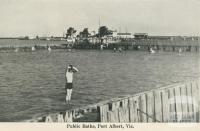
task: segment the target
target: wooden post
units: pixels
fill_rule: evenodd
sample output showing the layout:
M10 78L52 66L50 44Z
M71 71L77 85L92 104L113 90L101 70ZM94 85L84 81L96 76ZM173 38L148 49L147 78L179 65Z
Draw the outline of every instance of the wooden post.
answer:
M132 97L131 97L127 99L129 100L128 101L129 105L128 103L129 113L129 118L130 122L134 122L134 117L133 108L133 104L134 102Z
M169 88L169 122L176 122L176 116L175 103L174 92L174 88Z
M200 122L200 77L197 81L198 92L199 96L198 100L199 110L198 108L199 116L198 114L199 121L197 122Z
M49 115L45 117L45 121L46 123L50 123L53 122L53 121L50 115Z
M111 111L113 111L120 107L120 101L118 100L116 101L112 101L108 103L109 109Z
M120 108L118 109L119 117L119 122L129 122L129 110L128 103L128 99L123 99L121 102L122 104Z
M176 90L174 90L175 92L175 101L176 105L175 103L176 110L176 114L177 122L181 122L182 120L182 105L181 100L180 87L178 86L173 88Z
M155 119L154 114L154 99L153 92L149 92L146 94L147 100L147 114L150 116L147 116L147 122L154 122Z
M107 114L108 118L107 122L118 123L119 121L118 113L118 109L115 110L111 111L108 111Z
M168 122L169 120L169 103L170 105L169 100L169 90L167 89L165 89L161 91L162 95L162 100L163 106L162 111L163 115L162 113L163 119L162 121L164 122Z
M72 116L72 111L70 110L68 111L66 111L64 117L64 122L73 122L73 117L72 119L73 114Z
M141 96L140 94L139 101L139 112L140 116L139 114L140 118L140 122L147 122L147 115L146 102L146 96L147 95L143 94Z
M182 110L182 116L183 122L187 120L188 112L188 108L187 95L187 91L185 83L182 87L181 85L181 96Z
M123 114L127 114L128 113L128 109L127 111L128 108L124 108L120 107L118 110L119 120L120 123L126 123L130 121L128 119L127 121L127 117Z
M107 112L108 120L106 121L111 122L115 122L115 123L119 122L118 108L120 107L120 101L115 101L108 103L109 107L109 111Z
M155 118L156 122L161 122L162 120L162 104L163 106L161 95L161 91L159 90L155 90L154 93L154 104L155 108L154 106L155 110Z
M188 114L187 118L188 120L192 120L194 116L193 104L192 95L191 83L187 83L186 85L187 85L186 89L187 87L187 96L188 110Z
M199 120L199 110L198 112L199 108L198 102L199 98L199 94L200 96L199 91L197 84L197 82L193 81L192 81L191 85L192 83L192 93L193 103L194 115L194 119L195 121L193 122L198 122Z
M139 122L139 113L138 115L139 103L138 99L139 97L138 96L134 96L134 97L129 98L129 108L130 122Z
M60 112L57 116L57 122L64 122L64 118L62 113L61 115Z
M109 109L108 108L108 104L106 104L98 106L99 114L99 118L100 116L99 121L102 122L107 122L107 113Z

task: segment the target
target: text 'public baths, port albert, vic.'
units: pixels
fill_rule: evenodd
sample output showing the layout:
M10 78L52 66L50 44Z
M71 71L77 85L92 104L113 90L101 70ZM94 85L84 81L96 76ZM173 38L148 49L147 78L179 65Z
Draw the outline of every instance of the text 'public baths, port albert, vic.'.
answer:
M67 128L134 128L134 125L132 124L113 124L115 123L109 124L90 124L92 123L88 124L82 123L84 124L75 123L77 124L67 124Z

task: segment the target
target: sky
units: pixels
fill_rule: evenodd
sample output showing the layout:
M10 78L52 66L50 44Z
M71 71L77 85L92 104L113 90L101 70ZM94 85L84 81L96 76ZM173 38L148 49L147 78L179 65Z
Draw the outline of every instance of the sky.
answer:
M0 0L0 37L34 36L38 35L41 36L62 36L65 31L70 27L74 27L78 32L84 30L82 29L87 28L91 31L97 31L99 24L99 20L101 26L106 26L110 29L115 30L122 32L141 33L145 32L151 35L181 35L200 36L200 0Z

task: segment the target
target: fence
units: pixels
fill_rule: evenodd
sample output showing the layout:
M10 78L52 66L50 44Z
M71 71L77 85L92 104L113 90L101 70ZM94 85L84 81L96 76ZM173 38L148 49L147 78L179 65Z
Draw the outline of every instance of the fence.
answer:
M200 114L200 79L198 79L181 83L175 84L145 92L137 94L123 98L117 98L92 105L82 108L80 108L54 114L52 114L29 121L30 122L112 122L119 123L126 122L126 123L143 122L199 122Z
M199 87L200 83L199 78L198 80L192 81L186 83L173 85L158 89L142 93L132 96L126 98L118 101L111 102L98 106L100 122L199 122L199 115L200 107L199 109L200 97L199 99L200 91Z

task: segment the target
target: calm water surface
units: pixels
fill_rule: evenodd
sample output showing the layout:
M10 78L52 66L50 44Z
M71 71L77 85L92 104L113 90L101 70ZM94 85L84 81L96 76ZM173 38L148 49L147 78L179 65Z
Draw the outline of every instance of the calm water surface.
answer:
M28 52L20 52L16 53L12 52L6 53L0 53L0 121L19 121L36 117L41 115L65 110L68 108L65 103L65 92L64 88L65 82L64 73L65 69L70 63L76 66L80 71L74 75L74 88L72 98L73 108L90 104L116 97L121 97L130 94L132 94L148 90L173 83L187 80L195 77L200 76L199 61L200 55L197 53L182 53L181 55L171 52L162 52L154 54L150 54L146 52L132 51L128 51L120 53L114 53L110 51L72 50L72 52L68 52L65 50L54 50L50 52L42 50L44 51Z

